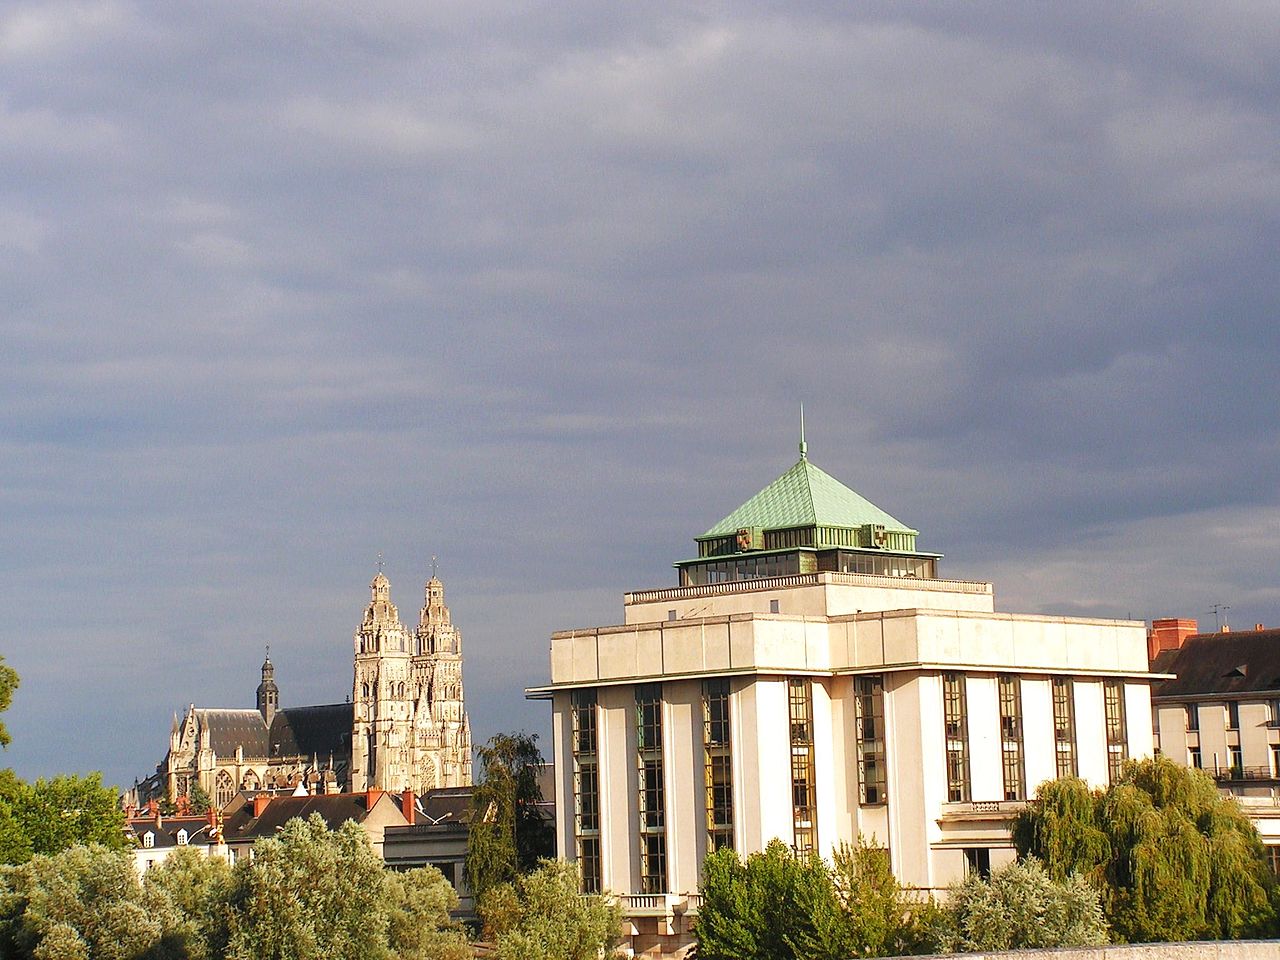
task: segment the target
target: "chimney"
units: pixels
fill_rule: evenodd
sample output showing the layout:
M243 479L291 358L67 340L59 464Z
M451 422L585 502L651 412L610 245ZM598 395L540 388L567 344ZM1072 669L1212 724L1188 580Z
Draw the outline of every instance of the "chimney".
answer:
M1187 638L1198 633L1198 624L1195 619L1165 618L1153 620L1148 631L1148 659L1153 662L1159 653L1168 650L1180 650Z
M1255 632L1262 632L1265 628L1262 623L1256 623L1255 626Z
M371 811L384 791L377 788L370 788L366 790L366 810Z
M271 799L271 795L264 791L256 794L253 798L253 814L255 818L260 817L264 811Z
M412 789L406 788L403 792L401 799L401 804L402 812L409 826L415 825L416 809L416 803L414 794Z

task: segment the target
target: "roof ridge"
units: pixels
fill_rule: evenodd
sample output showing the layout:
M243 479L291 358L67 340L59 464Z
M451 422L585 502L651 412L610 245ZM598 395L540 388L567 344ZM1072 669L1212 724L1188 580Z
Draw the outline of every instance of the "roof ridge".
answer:
M808 499L809 511L814 518L815 523L818 521L816 504L814 499L813 483L809 468L818 469L815 465L811 464L803 453L796 466L803 466L804 484L804 492Z

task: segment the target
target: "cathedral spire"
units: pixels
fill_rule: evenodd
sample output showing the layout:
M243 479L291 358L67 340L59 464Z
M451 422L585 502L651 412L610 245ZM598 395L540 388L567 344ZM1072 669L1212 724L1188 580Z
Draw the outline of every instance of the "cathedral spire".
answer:
M270 658L268 644L265 658L261 668L261 682L257 690L257 708L268 728L270 728L275 714L279 706L279 691L274 679L274 667Z

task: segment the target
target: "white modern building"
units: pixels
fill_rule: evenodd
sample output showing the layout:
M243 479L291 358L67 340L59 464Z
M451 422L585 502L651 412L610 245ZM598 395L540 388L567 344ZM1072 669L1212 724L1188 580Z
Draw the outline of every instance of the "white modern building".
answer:
M677 563L679 586L626 593L622 624L556 632L551 639L551 682L527 694L552 701L558 849L581 865L585 889L621 894L635 951L662 954L688 942L703 857L722 844L748 855L776 837L796 849L824 854L862 834L888 850L895 873L904 884L931 890L1013 858L1007 823L1043 781L1067 774L1105 785L1126 758L1148 756L1153 745L1145 623L996 613L991 584L938 579L938 555L916 550L916 533L808 462L803 443L795 466L697 539L698 557Z

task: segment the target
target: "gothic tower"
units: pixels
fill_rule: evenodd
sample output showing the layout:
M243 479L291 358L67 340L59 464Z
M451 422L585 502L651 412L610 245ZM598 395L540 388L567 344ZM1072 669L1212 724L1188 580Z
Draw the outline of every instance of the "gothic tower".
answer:
M390 602L390 581L379 571L371 584L372 600L354 637L353 719L351 789L355 791L377 788L398 792L413 785L413 701L411 636L399 620L396 606Z
M261 682L257 690L257 709L262 716L269 731L275 714L279 706L279 691L274 679L274 668L269 656L269 649L261 669Z
M449 609L444 602L444 586L434 574L425 586L425 596L415 637L414 675L415 679L415 725L418 781L414 785L419 791L436 787L467 785L471 783L471 735L464 705L460 635L451 621Z

